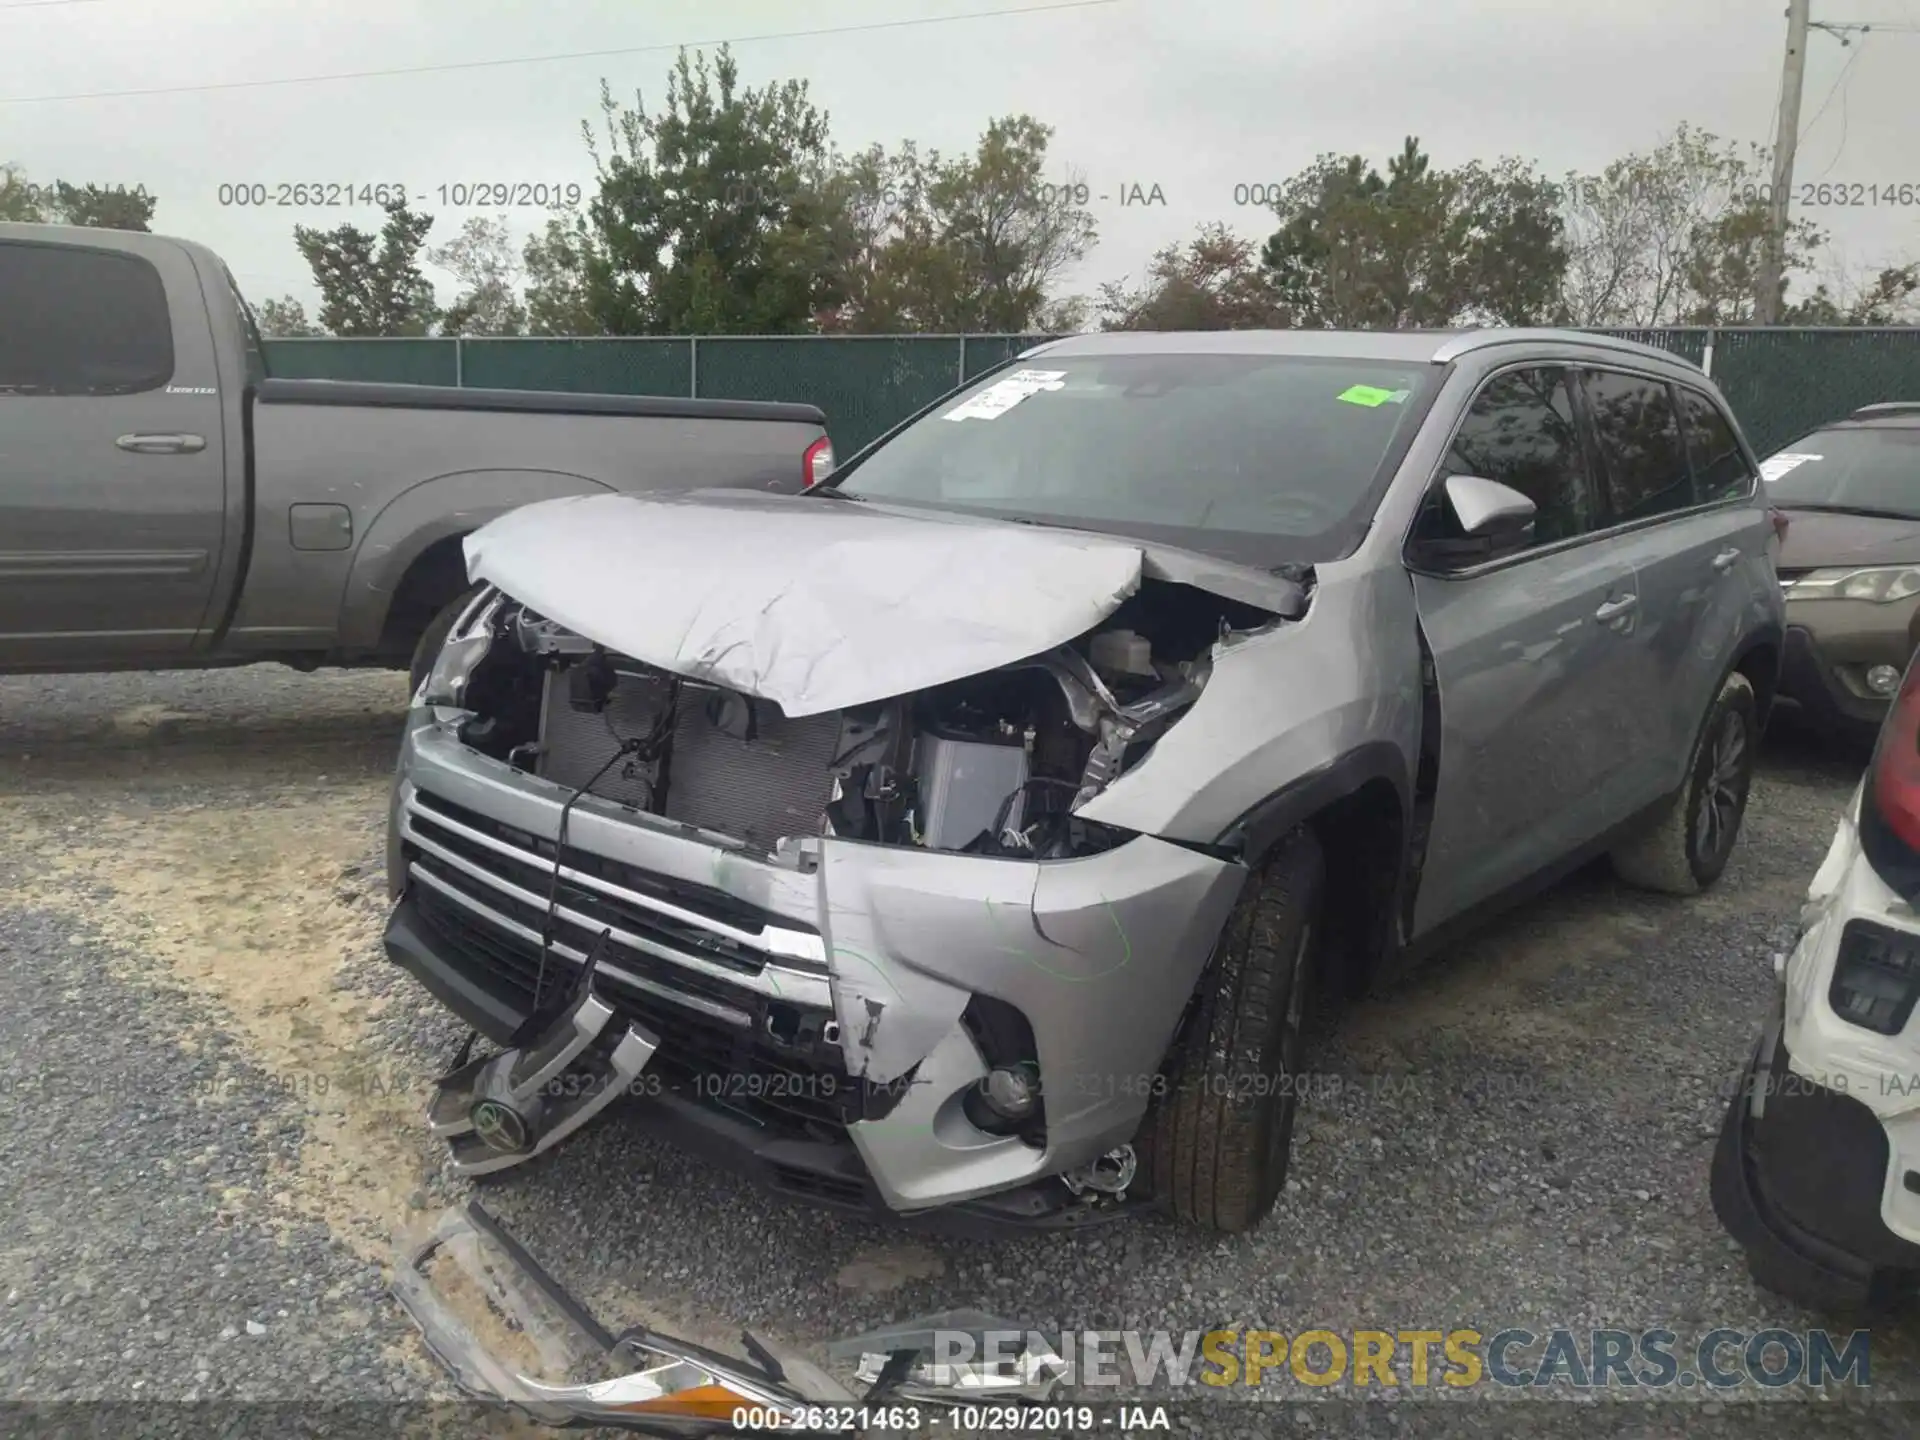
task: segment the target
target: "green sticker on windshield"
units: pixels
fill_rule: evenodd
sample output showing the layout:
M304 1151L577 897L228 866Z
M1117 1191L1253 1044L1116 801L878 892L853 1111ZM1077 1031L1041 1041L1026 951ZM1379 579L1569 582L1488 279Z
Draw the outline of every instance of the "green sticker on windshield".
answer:
M1387 402L1403 400L1405 396L1405 391L1395 391L1368 385L1353 385L1336 397L1340 401L1370 407L1376 407Z

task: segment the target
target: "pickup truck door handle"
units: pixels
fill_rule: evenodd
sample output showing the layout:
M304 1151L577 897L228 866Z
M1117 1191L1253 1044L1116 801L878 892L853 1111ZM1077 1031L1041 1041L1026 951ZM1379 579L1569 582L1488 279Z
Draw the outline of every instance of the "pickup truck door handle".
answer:
M1638 598L1637 594L1630 594L1604 603L1594 612L1594 618L1598 621L1605 623L1617 620L1629 614L1637 608Z
M1713 568L1718 572L1724 573L1732 567L1741 557L1742 552L1737 548L1728 548L1715 555L1712 561Z
M142 454L177 454L196 453L205 450L207 440L201 435L173 433L122 434L115 442L119 449Z

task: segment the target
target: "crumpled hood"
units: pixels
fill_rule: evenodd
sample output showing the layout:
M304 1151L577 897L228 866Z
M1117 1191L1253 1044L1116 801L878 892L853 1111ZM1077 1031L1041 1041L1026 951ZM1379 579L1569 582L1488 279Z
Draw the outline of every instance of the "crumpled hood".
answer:
M776 702L789 717L802 717L951 682L1045 652L1094 628L1139 587L1145 559L1142 546L1126 541L988 520L917 517L829 499L697 492L671 495L609 494L556 499L523 506L487 524L465 541L469 579L492 584L547 619L637 661Z

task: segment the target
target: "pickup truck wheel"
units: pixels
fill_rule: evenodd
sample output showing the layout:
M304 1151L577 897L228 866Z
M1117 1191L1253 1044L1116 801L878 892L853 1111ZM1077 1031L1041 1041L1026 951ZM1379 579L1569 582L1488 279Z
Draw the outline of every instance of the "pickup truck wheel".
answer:
M1685 786L1675 805L1655 828L1612 851L1610 860L1617 877L1637 887L1674 895L1693 895L1712 885L1726 868L1739 832L1750 787L1758 740L1757 711L1752 683L1741 673L1729 674L1701 726Z
M429 674L443 644L454 623L466 606L483 587L476 585L465 590L434 615L417 641L410 663L410 693L417 693Z
M1303 1027L1317 959L1325 870L1322 848L1311 830L1292 833L1254 876L1228 918L1164 1072L1164 1092L1154 1101L1135 1145L1147 1191L1183 1222L1230 1233L1251 1229L1271 1210L1285 1184L1298 1096Z

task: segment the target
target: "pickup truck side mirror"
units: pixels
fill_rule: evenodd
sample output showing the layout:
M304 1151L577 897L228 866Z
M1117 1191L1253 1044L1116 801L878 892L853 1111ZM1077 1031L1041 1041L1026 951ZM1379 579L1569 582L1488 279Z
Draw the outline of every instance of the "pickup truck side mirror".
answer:
M1507 485L1479 476L1453 475L1429 497L1421 513L1409 551L1409 558L1417 568L1443 573L1460 570L1516 553L1532 543L1537 507L1529 497Z

